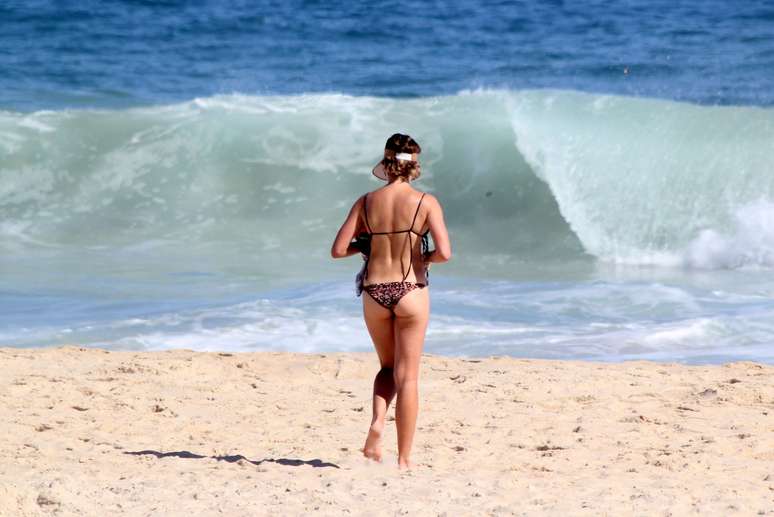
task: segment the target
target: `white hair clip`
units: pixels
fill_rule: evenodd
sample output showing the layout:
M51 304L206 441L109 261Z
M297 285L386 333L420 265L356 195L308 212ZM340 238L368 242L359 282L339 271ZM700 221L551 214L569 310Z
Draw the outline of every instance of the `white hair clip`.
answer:
M413 159L412 154L408 153L396 153L395 155L395 159L399 160L408 161L413 161Z

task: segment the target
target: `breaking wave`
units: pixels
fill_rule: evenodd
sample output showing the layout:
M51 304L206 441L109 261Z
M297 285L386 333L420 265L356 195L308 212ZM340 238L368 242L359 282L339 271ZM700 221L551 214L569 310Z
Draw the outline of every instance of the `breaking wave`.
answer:
M423 175L417 187L434 193L442 200L458 254L473 262L508 264L593 257L602 261L706 268L773 267L774 263L774 143L774 109L743 107L708 107L668 101L563 91L467 91L453 96L403 99L322 95L278 96L216 96L173 105L115 110L73 110L26 113L0 111L0 249L22 255L32 249L139 248L165 243L238 252L279 274L306 252L323 255L351 203L362 192L379 186L369 173L387 136L396 131L409 132L423 145Z

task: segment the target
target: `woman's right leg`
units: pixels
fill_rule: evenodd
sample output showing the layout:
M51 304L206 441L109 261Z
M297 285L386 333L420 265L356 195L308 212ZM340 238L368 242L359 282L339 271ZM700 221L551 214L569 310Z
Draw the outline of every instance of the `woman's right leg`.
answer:
M386 415L390 404L395 395L395 387L393 371L395 347L395 339L392 313L372 299L365 291L363 295L363 309L365 322L379 358L381 368L374 378L372 408L372 420L362 454L377 461L381 461L381 444Z
M420 362L429 316L430 302L428 288L414 290L405 295L394 308L395 316L395 341L394 376L397 395L396 410L396 423L398 438L398 460L400 468L411 468L410 456L416 425L418 409L418 383Z

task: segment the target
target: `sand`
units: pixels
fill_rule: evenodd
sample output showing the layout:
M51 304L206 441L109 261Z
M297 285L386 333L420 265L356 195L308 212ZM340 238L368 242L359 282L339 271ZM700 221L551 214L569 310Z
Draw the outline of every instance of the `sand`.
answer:
M359 454L369 422L371 381L379 365L374 354L203 353L184 350L136 353L67 347L52 349L0 349L0 515L305 515L774 515L774 366L743 362L717 366L690 366L641 362L612 364L503 358L462 359L424 356L420 389L421 405L411 472L400 472L396 465L395 425L391 415L387 424L384 464L366 460Z

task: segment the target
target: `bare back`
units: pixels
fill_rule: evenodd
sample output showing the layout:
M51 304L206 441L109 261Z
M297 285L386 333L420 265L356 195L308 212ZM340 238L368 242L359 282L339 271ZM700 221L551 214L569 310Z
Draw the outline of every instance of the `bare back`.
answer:
M372 235L366 285L377 283L407 281L423 284L427 283L425 268L422 259L422 235L427 232L428 207L421 203L423 194L407 184L394 184L369 193L366 198L361 216L364 226Z

